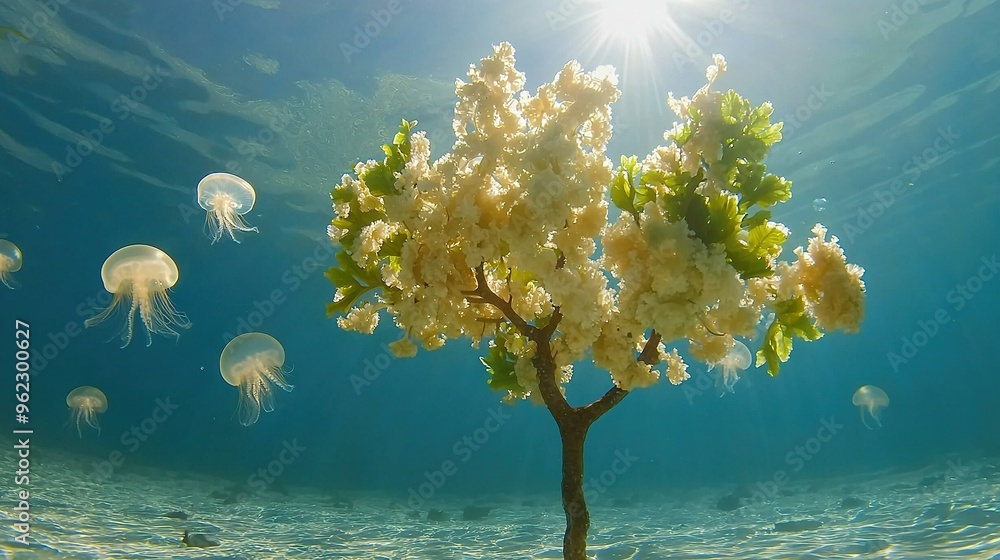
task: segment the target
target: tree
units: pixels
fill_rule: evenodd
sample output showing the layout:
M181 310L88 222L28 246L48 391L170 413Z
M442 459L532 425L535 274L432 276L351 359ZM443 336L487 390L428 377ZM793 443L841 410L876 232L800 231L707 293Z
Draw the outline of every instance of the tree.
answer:
M793 338L814 340L830 329L857 331L864 311L863 269L847 263L835 237L827 242L825 228L817 223L807 248L798 247L793 262L777 261L790 231L771 220L769 208L790 198L790 182L767 172L762 161L769 147L780 139L781 124L770 124L771 104L754 107L733 91L715 93L710 86L725 72L725 60L716 54L705 84L692 98L668 99L681 121L664 135L670 144L656 148L642 160L624 156L616 170L604 152L612 133L610 105L619 97L615 69L603 66L588 74L572 61L533 95L523 92L524 76L514 68L514 49L506 42L468 71L469 82L457 81L454 129L456 140L451 151L432 163L428 139L405 119L379 161L360 162L331 193L336 215L327 231L339 250L327 276L338 289L326 309L342 328L372 334L384 309L404 334L389 346L398 357L441 348L448 339L467 337L477 346L488 340L485 364L490 388L505 393L504 400L528 399L548 407L562 437L562 498L567 521L563 557L584 560L590 519L582 487L584 442L589 427L633 390L656 383L660 364L674 386L690 378L677 345L685 343L690 358L709 364L721 363L735 344L734 336L751 338L767 309L774 314L755 358L773 377L790 355ZM594 403L572 407L564 396L574 362L586 359L609 372L614 385ZM609 223L608 198L619 211Z

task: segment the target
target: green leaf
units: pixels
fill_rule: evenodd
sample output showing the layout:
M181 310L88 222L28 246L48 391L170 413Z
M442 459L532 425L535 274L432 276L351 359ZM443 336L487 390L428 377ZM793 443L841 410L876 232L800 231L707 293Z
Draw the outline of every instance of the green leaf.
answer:
M698 196L695 191L704 180L704 169L699 169L698 173L693 177L686 173L666 177L665 184L669 189L659 201L666 215L670 221L679 221L687 218L689 207L694 199Z
M775 314L775 320L792 331L795 336L810 341L818 339L823 336L823 332L814 326L811 320L805 310L806 305L802 296L776 303L773 307Z
M517 358L506 350L506 340L508 335L501 330L489 344L490 348L486 357L481 357L480 361L486 366L486 370L490 377L487 382L491 389L498 391L513 391L517 393L523 393L527 390L519 384L514 368Z
M749 230L759 225L766 223L771 217L771 212L766 210L761 210L752 215L752 216L748 214L744 216L740 225L741 228Z
M668 134L669 138L675 142L680 146L682 146L692 138L694 132L690 122L685 122L675 131L670 131Z
M348 203L354 200L354 195L349 188L342 186L338 186L331 191L331 197L334 203L339 204L343 204Z
M759 256L749 249L745 243L737 242L726 246L727 261L733 266L744 281L753 278L759 278L771 276L774 272L770 264L769 259Z
M395 175L391 168L385 163L378 163L364 171L359 177L373 194L380 196L394 195L398 193L395 186Z
M381 196L395 195L399 192L395 186L396 175L402 171L411 154L411 146L409 138L412 128L416 125L416 121L409 122L404 119L401 124L399 130L394 136L392 144L382 144L382 150L385 155L383 162L376 164L365 171L359 177L373 194Z
M740 204L740 209L745 212L752 206L756 204L762 207L769 207L781 202L789 200L791 196L791 182L771 174L765 174L765 168L763 164L756 163L750 165L737 167L733 188L734 192L741 195Z
M338 289L343 296L341 300L334 302L328 302L326 307L327 315L332 316L338 313L347 313L357 300L367 292L380 288L384 290L387 288L382 279L381 274L377 267L373 266L367 269L363 269L355 263L350 255L345 249L341 249L335 256L339 266L330 267L324 274Z
M787 336L782 326L775 320L769 327L765 335L764 343L760 349L756 352L756 368L765 363L767 364L767 371L770 376L775 377L780 371L780 364L787 361L790 356L792 345L792 341L791 337Z
M355 239L362 229L377 220L386 218L385 214L377 210L373 210L366 212L360 211L356 202L352 200L351 209L347 217L335 217L330 224L336 228L346 230L339 240L339 244L343 247L348 248L352 247Z
M760 132L759 137L768 147L780 141L782 138L781 132L783 128L783 123L779 122L779 123L772 124L765 128Z
M709 199L697 193L691 200L686 218L690 230L707 245L718 243L723 243L738 233L740 220L738 216L737 203L735 197L721 192Z
M619 170L612 182L611 191L611 198L616 207L624 211L632 214L636 213L633 202L632 188L623 170Z
M417 125L417 121L407 121L403 119L399 129L393 139L393 143L398 149L403 156L404 162L409 160L411 155L411 147L410 138L413 128ZM402 170L401 166L398 170Z
M800 297L778 302L774 306L775 318L765 334L763 345L756 354L756 367L766 363L768 374L775 377L780 371L780 364L788 360L792 350L793 336L808 341L817 340L823 336L823 332L816 328L812 321L805 311L805 300Z
M788 239L784 231L779 225L772 222L766 222L750 228L745 242L737 236L732 237L726 245L727 259L733 266L744 280L757 277L766 277L773 274L772 260L780 253L783 243Z
M343 298L335 302L327 302L326 307L327 316L331 317L337 314L346 314L358 299L370 289L356 285L353 287L342 291Z
M768 256L775 257L780 253L782 246L787 239L787 235L783 229L773 222L767 222L751 228L748 234L748 249L755 255L762 257Z
M342 288L354 285L357 285L355 278L349 273L337 267L329 267L324 275L332 284L338 288Z
M407 238L406 233L398 232L384 242L378 252L378 258L393 257L397 257L401 256L402 246Z
M721 113L724 123L731 124L741 123L746 119L749 108L749 102L743 98L734 90L730 89L721 96Z
M636 156L627 157L622 155L620 166L611 186L611 198L616 207L633 215L638 222L639 212L643 204L655 197L655 193L651 193L649 189L643 188L640 200L645 201L637 207L635 203L640 191L635 188L636 178L641 172L641 167Z
M359 283L368 286L372 286L376 284L381 284L381 276L378 268L373 266L368 269L362 269L347 252L346 250L342 250L337 253L335 257L341 269L346 271L359 280Z

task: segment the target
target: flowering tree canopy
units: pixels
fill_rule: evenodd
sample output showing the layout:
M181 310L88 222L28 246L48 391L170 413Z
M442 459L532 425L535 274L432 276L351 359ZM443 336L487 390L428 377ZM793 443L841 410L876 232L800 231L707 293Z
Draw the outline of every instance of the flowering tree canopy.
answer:
M331 192L337 216L327 231L340 248L336 265L326 273L338 290L328 310L343 328L372 334L384 309L404 333L390 348L398 356L413 356L418 344L428 350L440 349L449 338L469 337L476 346L485 338L491 347L485 359L491 387L512 398L537 398L536 345L520 326L544 329L558 312L559 324L552 334L551 352L560 386L570 381L573 363L589 355L624 392L657 382L661 363L671 384L690 378L675 345L687 341L690 356L707 364L720 363L734 345L734 336L752 337L767 308L774 312L756 359L773 376L788 358L794 337L813 341L830 329L857 331L864 311L863 269L847 263L835 237L826 240L826 229L817 223L807 247L796 248L793 262L778 261L789 231L771 220L769 208L790 198L790 181L766 172L763 159L769 147L780 139L781 123L770 124L771 104L754 107L732 90L722 93L710 88L726 69L724 58L716 54L705 84L692 98L668 99L680 120L664 135L669 144L657 147L642 159L623 157L617 170L605 153L611 134L611 105L619 96L616 73L610 66L588 73L572 61L533 95L522 90L525 76L514 68L514 49L506 42L468 71L469 82L457 81L452 151L431 162L428 138L405 120L380 161L362 162ZM474 294L477 286L487 287L509 305L509 313ZM621 212L609 223L608 198Z

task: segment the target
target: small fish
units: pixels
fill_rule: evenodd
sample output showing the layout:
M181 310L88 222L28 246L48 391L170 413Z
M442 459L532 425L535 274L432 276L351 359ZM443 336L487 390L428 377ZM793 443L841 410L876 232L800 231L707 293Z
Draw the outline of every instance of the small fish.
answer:
M182 543L189 547L197 547L202 548L220 546L220 543L207 537L202 534L190 534L186 529L182 539Z
M0 37L3 37L7 35L14 35L26 41L30 41L31 39L16 28L4 26L0 26Z
M189 515L183 511L174 511L164 514L164 517L183 520L187 520L189 517Z

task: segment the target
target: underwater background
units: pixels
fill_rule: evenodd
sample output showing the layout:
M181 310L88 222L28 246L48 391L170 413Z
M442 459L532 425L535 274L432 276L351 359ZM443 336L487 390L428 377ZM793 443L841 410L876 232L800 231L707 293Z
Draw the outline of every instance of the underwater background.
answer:
M372 337L343 331L324 313L335 289L322 274L335 260L325 229L333 216L329 193L356 161L375 158L402 118L418 120L437 157L450 148L454 82L499 42L511 41L530 92L574 58L587 70L613 63L620 78L609 157L649 153L676 119L665 104L667 93L693 95L714 52L725 54L730 69L716 88L733 88L756 104L771 100L785 137L767 157L768 170L793 181L793 199L774 214L801 245L816 221L838 236L850 262L864 266L868 308L861 332L799 344L777 378L751 367L722 399L705 367L692 364L690 382L639 389L592 428L585 448L595 551L602 558L820 557L989 558L1000 553L1000 468L1000 377L997 373L1000 134L1000 9L993 0L664 1L669 19L634 14L624 35L608 32L607 4L593 0L428 1L178 0L169 2L0 0L0 237L18 245L25 258L13 291L0 287L0 363L13 370L15 319L30 323L33 353L30 395L32 548L15 543L15 441L5 429L4 554L83 558L202 556L178 540L188 526L223 542L211 554L251 558L498 558L557 557L561 534L559 436L546 409L522 401L508 407L488 388L480 350L462 340L406 360L392 357L385 346L400 335L386 318ZM115 249L137 243L154 245L173 257L181 273L170 299L193 323L177 340L156 336L147 348L143 330L123 349L112 325L82 326L102 306L101 264ZM267 332L284 345L294 391L276 394L275 409L247 428L234 419L238 392L219 375L219 354L233 336L250 330ZM194 198L199 179L212 172L234 172L256 188L257 204L245 219L260 231L212 244L202 231L205 215ZM861 549L819 550L832 542L857 543L855 526L835 536L789 532L807 545L785 553L778 534L769 553L739 551L777 522L806 519L869 526L839 501L851 496L893 512L891 492L904 496L909 508L871 523ZM367 527L374 540L410 539L406 547L348 552L350 537L303 551L269 542L302 542L338 528L309 522L311 496L344 520L382 510L399 513ZM80 385L97 386L108 396L99 431L67 425L66 394ZM567 396L572 404L592 400L611 386L607 373L579 362ZM874 430L866 427L851 396L862 385L880 386L891 398ZM543 517L537 536L477 550L478 536L502 521L511 534ZM468 548L420 548L425 511L440 509L451 518L430 527ZM671 543L708 524L721 529L678 553ZM5 426L14 430L15 384L11 375L1 402ZM465 504L493 506L495 512L476 525L460 519ZM114 514L100 509L125 486L146 489L120 498L133 508ZM906 544L896 530L922 521L928 540ZM942 537L940 527L955 510L969 511L960 527ZM720 500L741 491L752 502L728 511ZM671 516L669 504L685 504L685 519L655 524ZM162 535L128 540L126 525ZM184 495L162 501L157 490L186 489ZM253 476L279 461L266 485ZM621 527L623 548L601 530ZM162 517L171 510L185 510L192 522ZM241 518L243 534L219 521ZM80 520L86 531L52 519ZM439 477L446 460L457 469Z

